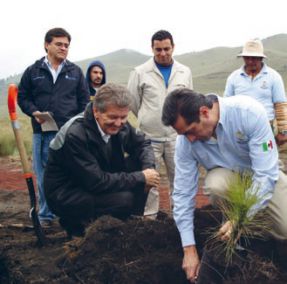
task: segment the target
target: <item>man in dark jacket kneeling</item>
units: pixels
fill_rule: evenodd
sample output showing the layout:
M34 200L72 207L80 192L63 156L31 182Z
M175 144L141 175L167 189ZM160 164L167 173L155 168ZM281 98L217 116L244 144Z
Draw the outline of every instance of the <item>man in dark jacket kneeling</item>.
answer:
M142 215L144 210L147 195L150 188L159 186L159 175L155 169L155 159L149 140L146 140L143 134L136 131L127 121L130 103L130 96L128 91L125 87L109 83L100 88L92 103L87 105L85 112L69 120L61 129L50 145L48 162L45 170L44 183L45 193L49 207L56 215L60 217L59 222L69 235L84 235L85 224L101 215L108 214L120 218L125 218L132 214Z

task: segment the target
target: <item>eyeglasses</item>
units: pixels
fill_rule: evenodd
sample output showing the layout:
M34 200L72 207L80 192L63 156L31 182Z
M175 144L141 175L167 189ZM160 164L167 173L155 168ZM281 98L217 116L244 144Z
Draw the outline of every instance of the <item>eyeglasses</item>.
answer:
M69 44L68 43L56 42L53 44L58 47L63 47L67 49L69 48Z
M164 47L166 48L154 48L156 52L160 52L159 53L163 51L167 52L171 50L173 48L169 47Z

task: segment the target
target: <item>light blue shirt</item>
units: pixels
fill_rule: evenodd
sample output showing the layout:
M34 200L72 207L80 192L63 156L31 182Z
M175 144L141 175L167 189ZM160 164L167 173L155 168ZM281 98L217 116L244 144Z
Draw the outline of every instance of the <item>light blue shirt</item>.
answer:
M262 105L250 97L236 96L235 97L223 98L218 97L220 115L216 130L217 139L211 139L207 141L197 141L191 142L183 135L179 135L177 138L175 154L175 174L173 198L174 204L174 218L180 233L183 246L191 245L195 244L194 235L194 224L193 224L195 204L195 198L198 188L199 171L198 168L199 164L208 170L218 167L229 169L235 171L253 171L253 186L250 188L257 188L259 197L262 198L260 203L255 205L250 214L254 214L260 209L266 207L268 202L272 197L274 187L279 175L278 162L278 155L275 141L266 113ZM266 149L267 144L273 146Z
M263 63L263 66L260 72L252 79L245 71L243 66L239 69L234 71L228 78L226 84L224 96L246 95L252 97L258 101L263 104L267 113L269 120L273 120L275 117L274 104L276 103L287 102L286 98L284 84L282 78L279 73L274 70Z

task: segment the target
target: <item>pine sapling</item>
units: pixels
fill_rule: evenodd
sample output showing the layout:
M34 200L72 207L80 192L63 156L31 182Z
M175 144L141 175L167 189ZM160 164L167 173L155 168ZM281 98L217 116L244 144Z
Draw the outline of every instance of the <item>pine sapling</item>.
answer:
M252 187L252 175L249 173L241 173L235 174L233 179L229 183L228 189L224 196L220 198L217 204L223 215L223 219L230 222L232 226L231 234L229 239L222 242L218 233L218 227L207 242L217 251L223 252L225 256L225 261L227 265L231 265L233 256L236 252L238 247L245 247L250 243L250 239L263 239L270 226L270 221L264 210L261 210L253 216L250 215L250 210L253 206L261 201L258 192L259 188L252 189L252 191L248 190Z

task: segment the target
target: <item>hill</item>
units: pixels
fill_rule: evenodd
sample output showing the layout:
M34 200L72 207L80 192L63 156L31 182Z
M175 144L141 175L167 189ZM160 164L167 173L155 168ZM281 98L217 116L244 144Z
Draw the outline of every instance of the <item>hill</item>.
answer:
M178 61L188 66L192 69L194 81L194 90L204 93L211 92L223 93L226 79L229 74L234 70L238 68L242 65L242 59L235 57L240 51L242 47L227 48L229 47L217 47L205 50L198 52L193 52L175 56ZM126 84L128 79L129 73L133 67L145 62L150 57L141 53L127 49L122 49L105 55L86 59L82 61L76 62L82 69L85 73L89 62L96 59L103 61L107 69L107 77L108 81L117 83ZM264 39L263 43L267 57L266 63L276 70L282 75L286 87L287 85L287 34L278 34ZM18 84L21 74L0 80L0 114L6 111L7 84L13 82Z
M101 56L87 59L83 61L77 63L82 69L86 73L87 68L89 63L96 59L100 60L105 64L107 71L107 77L108 81L122 84L126 84L127 82L130 71L136 66L146 61L150 57L137 52L132 50L127 49L123 49Z
M179 61L191 67L192 69L194 80L194 89L203 93L210 92L216 92L220 94L223 93L227 76L234 70L238 68L242 65L242 59L235 56L241 51L241 47L228 48L226 47L218 47L198 52L184 54L176 57ZM287 52L286 48L287 44L287 34L280 34L264 39L263 42L265 53L267 56L266 63L280 73L283 78L286 87L287 85Z

